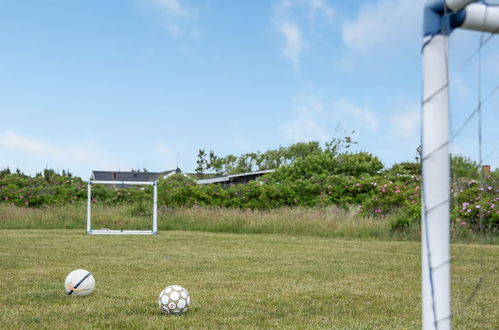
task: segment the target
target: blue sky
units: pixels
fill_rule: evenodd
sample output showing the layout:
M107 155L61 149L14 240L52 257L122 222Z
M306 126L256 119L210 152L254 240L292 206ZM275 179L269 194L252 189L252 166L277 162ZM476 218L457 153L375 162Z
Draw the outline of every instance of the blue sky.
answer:
M326 141L355 131L356 148L379 156L386 165L413 160L419 141L419 119L421 87L421 12L424 0L268 0L262 1L200 0L6 0L0 6L0 168L11 167L33 174L45 168L66 169L86 179L93 170L125 170L146 168L150 171L161 171L179 167L185 171L193 171L198 150L202 148L223 155L265 150L302 141ZM465 32L457 35L451 45L458 64L476 49L478 35ZM487 75L492 87L499 81L497 53L490 52L483 61L492 63ZM463 83L457 95L464 98L462 104L476 96L464 92L472 88ZM499 104L495 94L489 104ZM487 140L497 145L497 138Z

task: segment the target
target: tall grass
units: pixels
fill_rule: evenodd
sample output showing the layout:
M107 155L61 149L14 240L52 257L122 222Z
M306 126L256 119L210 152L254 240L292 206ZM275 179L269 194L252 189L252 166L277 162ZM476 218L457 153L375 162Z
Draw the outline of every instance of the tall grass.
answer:
M300 235L327 237L356 237L360 238L383 237L389 235L387 222L381 219L365 218L359 217L357 209L347 211L334 207L313 209L301 208L283 208L266 210L207 208L167 209L161 211L161 227L168 230L186 230L217 232L261 234L277 234Z
M174 209L162 208L158 211L158 230L181 230L236 233L304 235L309 236L374 238L386 237L390 235L386 219L360 218L357 208L347 211L334 207L316 209L298 208L282 208L264 211L260 210L215 208L178 208ZM86 208L84 204L73 204L65 206L50 207L39 209L25 208L3 203L0 207L0 229L84 229L86 225ZM146 216L137 216L129 206L112 206L94 205L92 209L92 228L129 229L144 229L151 228L151 218Z
M64 229L85 228L86 214L86 209L80 204L71 204L63 206L52 206L44 208L32 208L20 207L6 203L0 203L0 228L5 229Z
M417 226L398 232L390 231L390 218L368 218L360 216L358 208L347 210L332 206L321 208L282 208L267 210L212 208L160 208L158 214L158 230L177 230L234 233L261 234L277 234L324 237L396 240L420 240L420 230ZM61 206L53 206L39 209L19 207L6 203L0 203L0 229L86 229L86 204L78 203ZM143 230L151 228L151 215L135 205L108 206L96 203L92 208L92 228L127 229ZM453 242L478 242L492 244L499 244L499 235L481 236L468 230L458 228L452 232Z

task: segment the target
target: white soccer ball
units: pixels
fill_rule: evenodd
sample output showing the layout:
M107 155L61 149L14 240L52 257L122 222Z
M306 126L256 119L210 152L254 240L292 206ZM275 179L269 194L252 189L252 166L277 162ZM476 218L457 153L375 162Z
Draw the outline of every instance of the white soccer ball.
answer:
M170 315L180 315L186 313L190 304L190 296L188 292L183 288L177 285L170 285L161 292L159 296L159 304L160 308L165 314Z
M88 271L83 269L78 269L73 271L68 274L65 280L65 290L68 295L77 296L86 296L92 294L95 288L95 279L92 274Z

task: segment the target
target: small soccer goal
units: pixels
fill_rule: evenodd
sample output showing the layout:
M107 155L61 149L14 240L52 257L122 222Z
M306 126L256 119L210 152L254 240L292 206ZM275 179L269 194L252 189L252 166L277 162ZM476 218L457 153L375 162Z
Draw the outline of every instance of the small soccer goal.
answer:
M88 181L87 206L87 229L86 227L87 234L105 234L109 235L132 234L144 235L151 234L157 234L157 181L151 182L123 181ZM92 229L92 184L116 185L120 185L124 187L132 185L153 185L152 216L152 226L151 230L123 230L101 229Z

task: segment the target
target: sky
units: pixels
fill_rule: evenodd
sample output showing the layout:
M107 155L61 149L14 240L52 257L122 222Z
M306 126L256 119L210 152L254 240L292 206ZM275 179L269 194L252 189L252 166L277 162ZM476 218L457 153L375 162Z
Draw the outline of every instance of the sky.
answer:
M164 171L179 167L186 172L195 171L198 149L212 150L220 156L272 149L298 142L316 141L323 142L349 135L356 141L355 150L369 152L379 157L387 167L401 161L414 161L420 140L421 62L421 29L423 0L262 0L256 1L200 0L6 0L0 4L0 168L11 167L32 175L45 169L66 170L85 179L89 178L92 170L133 170ZM460 32L450 41L456 67L477 77L472 64L462 67L468 55L476 51L480 33ZM473 107L477 97L474 85L463 78L451 80L456 89L455 106ZM487 94L499 81L498 52L489 51L481 60L491 70L484 70L483 94ZM486 143L497 146L496 125L492 125ZM499 122L496 110L488 112L487 123ZM487 104L497 110L498 98L494 93ZM496 39L486 47L499 50ZM464 151L468 140L464 139L458 150Z

